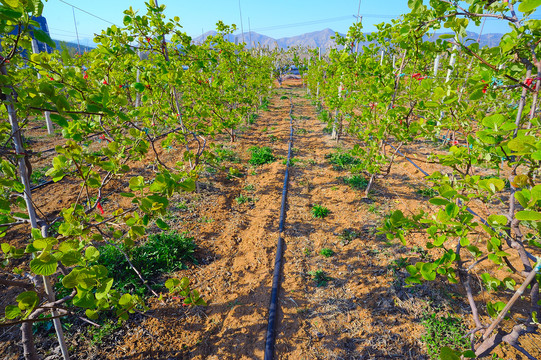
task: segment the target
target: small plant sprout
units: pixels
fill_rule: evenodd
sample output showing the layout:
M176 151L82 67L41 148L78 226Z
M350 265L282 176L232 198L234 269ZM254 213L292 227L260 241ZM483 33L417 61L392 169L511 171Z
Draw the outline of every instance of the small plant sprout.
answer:
M320 252L321 255L327 258L331 257L335 254L333 250L328 248L322 248Z
M246 196L242 194L239 195L239 196L235 198L235 199L238 204L251 203L255 202L255 200L251 197Z
M330 211L329 209L323 206L317 204L313 206L311 210L312 216L315 218L321 218L321 219L326 217L329 215Z
M348 244L353 240L359 237L360 235L359 233L352 229L345 229L340 233L339 237L343 245L347 245Z
M170 294L179 296L183 300L183 304L187 306L207 306L207 304L203 298L202 298L197 290L192 290L189 285L190 285L190 281L187 277L183 277L181 280L174 278L168 279L165 283L165 287L169 290Z
M318 270L309 272L308 274L312 277L315 282L317 287L321 287L326 286L329 281L332 280L323 270L319 269Z

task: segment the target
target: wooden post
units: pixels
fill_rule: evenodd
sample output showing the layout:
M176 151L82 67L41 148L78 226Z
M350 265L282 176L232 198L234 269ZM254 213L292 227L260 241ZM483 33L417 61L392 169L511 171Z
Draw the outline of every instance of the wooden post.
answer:
M318 80L317 84L316 95L316 101L320 101L319 100L320 84ZM320 62L321 58L321 48L318 48L318 59ZM318 63L318 69L319 67L319 61Z
M453 52L451 56L449 66L452 68L448 70L445 83L449 82L451 75L454 69L454 66L456 62L456 55L457 45L454 45L452 50Z
M54 127L50 117L50 112L48 111L44 111L44 113L47 129L49 135L54 134ZM37 41L38 40L32 39L32 49L34 54L38 54L40 52L39 49ZM37 78L38 76L38 79L41 79L41 73L40 75L38 71Z
M438 72L439 67L440 55L438 54L435 59L434 62L434 68L433 73L434 77L436 77Z
M30 180L28 175L28 171L25 159L27 155L24 148L16 111L13 101L13 96L10 94L6 94L6 100L5 105L8 113L8 117L11 127L11 132L18 163L20 179L24 186L24 193L23 195L26 205L31 227L39 229L38 220L32 200L31 193ZM57 310L52 310L53 317L56 317L53 322L63 357L64 360L70 359L64 337L63 331ZM44 283L49 302L54 301L54 294L49 277L43 276ZM0 72L2 75L7 76L7 69L2 65ZM32 339L31 344L27 344L30 348L36 350ZM42 228L41 230L45 237L47 237L47 230ZM28 349L25 349L25 355Z
M338 140L338 120L339 112L338 107L335 111L335 117L333 122L333 126L331 138L334 139ZM342 94L343 83L341 81L340 84L338 88L338 96L341 100Z
M141 95L138 91L136 95L135 108L140 107L141 101ZM136 82L140 82L140 75L141 73L139 65L137 68L136 78ZM140 48L136 51L140 61L142 58L142 54ZM141 47L141 44L140 45Z

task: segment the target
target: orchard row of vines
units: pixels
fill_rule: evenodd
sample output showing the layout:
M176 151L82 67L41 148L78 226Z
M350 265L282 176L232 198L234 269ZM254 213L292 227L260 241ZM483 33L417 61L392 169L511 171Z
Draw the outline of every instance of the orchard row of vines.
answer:
M153 2L147 3L147 14L140 14L131 9L125 11L122 27L112 26L96 37L97 49L71 57L66 48L51 53L32 53L32 38L54 45L31 16L41 16L44 4L39 0L8 0L0 5L1 50L0 81L3 108L0 123L0 238L9 233L28 239L27 246L20 248L3 241L0 269L0 284L20 288L21 292L5 310L2 326L21 325L24 353L26 359L36 359L37 355L32 336L32 324L40 319L40 315L51 312L64 358L69 358L63 339L60 318L83 308L88 318L95 320L100 312L110 312L123 319L135 311L143 311L146 307L143 299L136 295L118 291L104 266L96 264L99 246L106 243L129 248L148 235L146 229L151 223L167 231L168 225L160 218L167 210L171 196L178 192L194 191L203 165L213 164L213 141L218 136L227 136L234 142L238 126L247 124L271 88L271 57L254 53L224 39L235 28L217 23L217 34L196 45L182 32L178 17L168 20L163 13L165 7ZM39 208L39 194L46 194L46 187L32 194L29 179L33 165L40 155L24 138L25 129L48 112L64 140L55 150L52 166L46 173L55 183L64 182L76 193L71 202L46 213ZM198 292L190 289L188 279L172 280L166 284L169 289L180 293L186 304L205 305ZM102 200L105 193L123 200L120 208L105 207ZM174 166L166 164L160 156L167 152L175 152L177 161ZM56 300L53 288L55 284L66 289L69 295ZM153 168L142 176L136 162ZM63 274L62 283L57 283L57 274ZM96 151L96 139L103 145Z
M541 3L534 0L487 1L475 0L460 1L430 0L408 0L411 12L390 23L378 25L378 31L364 35L361 24L352 25L346 37L336 39L344 50L334 50L324 57L312 56L306 77L311 95L332 115L329 121L337 141L344 132L359 140L353 151L361 160L358 170L370 178L370 183L390 174L399 149L420 142L440 144L440 151L421 161L439 164L441 169L425 178L438 195L429 200L435 211L421 211L406 215L401 211L395 211L380 229L389 239L400 238L405 244L414 232L427 234L427 248L438 250L433 260L410 265L408 283L415 284L440 278L461 286L468 299L474 326L470 332L471 350L461 354L442 349L442 358L487 356L502 342L511 345L531 359L535 358L520 346L521 335L537 332L539 324L539 276L541 239L541 186L539 182L541 161L541 126L538 97L541 80L541 21L528 18ZM497 19L509 32L504 35L498 48L480 47L476 39L469 39L465 30L470 23L480 24L487 19ZM521 296L527 304L525 317L516 317L514 326L504 328L500 322ZM485 302L478 297L478 280L494 295ZM471 209L487 210L486 222L473 215ZM481 177L481 171L490 171L494 176ZM367 45L354 52L357 42Z

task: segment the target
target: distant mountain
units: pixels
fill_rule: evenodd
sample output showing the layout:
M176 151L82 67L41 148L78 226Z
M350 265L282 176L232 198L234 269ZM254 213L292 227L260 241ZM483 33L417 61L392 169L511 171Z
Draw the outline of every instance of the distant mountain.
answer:
M227 40L231 42L240 43L245 42L250 48L249 44L252 43L256 45L259 44L263 46L270 46L271 48L275 47L276 40L270 37L254 32L248 32L244 33L244 37L242 34L232 35L228 35ZM207 37L216 35L218 33L215 31L209 31L193 39L193 43L198 44L202 43Z
M53 39L56 45L55 49L59 51L62 49L61 45L65 45L70 53L75 53L79 52L79 48L81 52L87 52L91 51L91 50L96 47L92 47L81 45L79 46L77 43L69 42L62 41Z
M275 39L271 37L253 32L248 32L243 34L229 35L227 40L237 43L245 42L248 48L260 46L272 48L280 48L285 49L289 47L301 46L315 48L320 47L324 49L329 49L336 46L335 42L331 37L335 36L335 31L328 28L323 30L299 35L297 36ZM208 36L212 36L217 33L214 31L209 31L193 39L193 42L197 44L203 42Z
M336 42L331 37L335 36L336 32L329 28L319 31L302 34L297 36L274 39L270 37L253 32L244 34L244 40L248 48L259 46L268 47L272 49L277 48L285 49L289 47L293 47L300 46L314 48L321 48L326 50L337 47ZM486 46L494 47L499 45L502 34L483 34L480 38L480 47ZM217 34L213 30L193 39L194 43L202 43L208 36ZM228 35L228 40L236 43L243 42L243 38L242 34ZM479 34L471 32L467 32L467 39L471 39L471 42L475 42L479 38ZM439 35L443 35L443 32L430 39L430 41L437 40ZM359 45L366 45L366 42ZM340 35L345 36L345 33ZM251 42L250 40L251 33Z
M319 31L307 33L291 37L286 37L277 39L254 32L248 32L243 34L228 35L227 40L232 42L239 43L245 42L248 48L260 46L267 47L271 49L278 48L286 49L289 47L297 47L299 46L313 48L319 48L326 50L337 47L336 42L332 38L337 34L334 30L328 28ZM480 46L497 47L503 34L490 33L484 34L480 37ZM54 40L57 46L56 49L61 50L60 44L64 43L73 54L79 51L79 47L76 43L70 42L63 42L58 40ZM209 31L193 39L196 44L201 43L209 36L217 35L216 31ZM479 38L479 34L472 32L468 32L467 35L468 42L475 42ZM80 45L80 52L91 51L93 47ZM437 40L442 33L428 39L431 41ZM361 43L360 45L367 45L367 43ZM344 33L339 35L345 36Z

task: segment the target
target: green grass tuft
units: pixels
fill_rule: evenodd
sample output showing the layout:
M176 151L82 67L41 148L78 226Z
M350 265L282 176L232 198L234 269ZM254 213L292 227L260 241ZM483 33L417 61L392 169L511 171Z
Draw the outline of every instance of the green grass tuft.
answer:
M261 165L273 162L275 159L274 155L272 153L272 149L268 147L252 147L249 149L251 152L251 158L248 162L252 165Z

